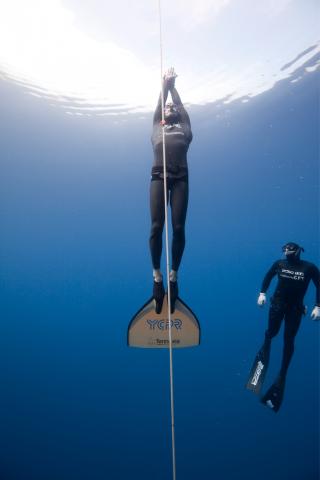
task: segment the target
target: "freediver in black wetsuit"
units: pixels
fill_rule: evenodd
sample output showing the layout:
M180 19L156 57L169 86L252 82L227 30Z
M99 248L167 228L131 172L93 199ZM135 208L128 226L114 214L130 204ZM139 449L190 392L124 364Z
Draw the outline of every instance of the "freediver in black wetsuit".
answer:
M165 218L163 158L163 131L164 129L168 196L170 201L173 236L172 241L172 267L170 276L171 311L174 312L174 305L178 295L177 274L185 246L185 224L188 201L188 174L187 153L192 137L191 126L189 116L183 105L175 86L176 75L172 67L164 76L163 90L164 102L164 122L162 122L162 103L161 94L154 114L152 140L154 155L152 170L150 190L151 230L150 237L150 246L153 269L153 294L156 304L156 312L160 314L165 293L160 265L162 249L162 236ZM172 102L165 104L170 91Z
M289 241L283 248L286 259L276 261L267 273L263 281L257 304L262 307L266 302L266 292L274 276L278 275L278 283L271 299L268 327L265 333L265 340L254 361L247 384L247 388L259 394L268 366L272 339L277 335L284 319L284 341L282 362L279 374L276 380L260 401L277 412L280 408L283 396L287 371L294 352L294 340L300 326L302 317L305 313L306 309L303 303L304 297L311 279L316 287L316 301L315 306L311 313L311 317L315 320L320 320L320 271L314 264L300 259L300 253L305 250L295 243Z

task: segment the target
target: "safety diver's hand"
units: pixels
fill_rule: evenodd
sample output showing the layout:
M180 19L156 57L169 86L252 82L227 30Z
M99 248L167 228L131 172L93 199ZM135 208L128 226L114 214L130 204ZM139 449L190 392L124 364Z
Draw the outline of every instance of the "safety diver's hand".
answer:
M173 67L172 67L168 69L164 76L164 82L166 83L167 87L169 90L175 87L175 80L177 76L177 75L175 72Z
M260 293L257 301L257 304L261 307L266 304L267 299L266 298L266 294L264 293Z
M314 320L318 320L319 322L320 318L320 308L319 306L315 306L311 313L311 318Z

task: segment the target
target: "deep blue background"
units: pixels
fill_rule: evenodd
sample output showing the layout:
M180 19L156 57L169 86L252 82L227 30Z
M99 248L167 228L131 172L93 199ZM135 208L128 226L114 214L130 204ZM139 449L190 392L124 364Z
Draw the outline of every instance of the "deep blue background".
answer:
M0 125L1 155L0 259L1 263L0 384L0 479L4 480L171 479L169 380L169 357L167 351L129 349L126 345L126 328L133 314L151 294L152 278L148 246L149 224L149 181L152 156L150 139L152 115L130 116L124 119L72 117L27 94L19 87L2 80L0 91L2 100ZM298 335L282 410L276 415L261 405L256 397L244 389L251 362L262 341L268 312L257 307L256 300L265 271L281 254L281 246L289 240L299 242L307 249L304 258L319 263L318 73L305 73L299 82L284 81L246 103L215 104L190 108L194 137L189 154L190 176L190 200L187 223L187 244L180 274L180 295L198 315L202 329L201 347L174 352L177 465L177 479L266 480L314 480L318 479L319 417L319 327L309 317L314 301L314 286L310 287L306 300L310 309ZM267 387L273 379L281 362L282 333L274 342Z

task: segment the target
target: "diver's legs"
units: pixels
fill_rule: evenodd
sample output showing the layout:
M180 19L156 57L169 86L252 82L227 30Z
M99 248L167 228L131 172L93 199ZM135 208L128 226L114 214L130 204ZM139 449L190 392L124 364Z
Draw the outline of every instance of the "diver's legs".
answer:
M149 242L151 254L153 269L156 271L160 269L160 265L162 249L162 235L165 218L164 205L164 185L163 180L152 180L150 186L150 202L151 224L151 229Z
M263 364L268 365L270 356L271 346L271 339L267 338L265 338L265 340L263 344L258 353L259 356Z
M280 329L282 321L284 317L284 306L279 303L272 303L269 310L268 327L265 333L265 339L263 344L259 352L260 355L264 363L268 364L270 355L271 345L271 341L278 333Z
M301 306L294 306L286 307L284 317L285 321L284 342L282 362L280 371L275 381L260 401L269 407L275 412L279 411L283 400L285 386L286 376L288 369L294 350L294 340L300 325L303 311Z
M289 308L286 313L285 318L284 343L282 361L281 368L279 373L280 377L285 378L294 352L294 341L300 326L303 312L303 307L295 305L295 306Z
M265 340L264 345L267 349L270 345L271 341L278 333L280 329L282 321L285 315L285 307L282 303L274 302L271 306L269 310L268 327L265 333Z
M172 245L172 270L177 272L181 261L185 245L185 225L188 202L188 182L184 180L176 180L171 184L170 200L173 232Z
M285 315L285 308L283 304L274 302L271 306L269 310L268 327L265 333L265 338L264 343L260 351L260 353L265 363L268 363L269 361L271 346L271 342L274 337L278 334L281 326L282 321Z
M164 203L164 182L161 180L152 180L150 187L150 196L151 228L150 237L149 241L152 261L154 282L153 283L153 296L155 300L155 310L157 314L161 313L163 301L165 293L160 266L162 247L162 235L165 218Z

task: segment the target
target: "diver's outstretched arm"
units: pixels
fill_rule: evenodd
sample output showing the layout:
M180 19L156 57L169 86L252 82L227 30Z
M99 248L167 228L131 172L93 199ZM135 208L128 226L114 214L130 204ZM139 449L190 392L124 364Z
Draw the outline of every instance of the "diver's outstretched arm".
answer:
M171 96L174 104L178 106L181 117L181 121L191 127L190 119L188 114L182 102L179 94L174 85L170 90Z
M171 92L171 97L172 95L172 89L174 89L176 74L173 67L172 67L164 74L163 81L163 97L164 105L166 103L169 91ZM154 111L153 123L159 123L162 119L162 92L160 92L160 94L157 106L155 112ZM180 102L181 104L181 99Z
M160 92L159 98L154 114L153 120L153 124L159 123L162 119L162 92ZM166 100L167 102L168 95L171 85L171 80L165 76L164 75L163 84L163 101L165 106Z
M183 106L180 96L175 86L173 86L170 90L171 96L174 104L178 105L179 107Z

